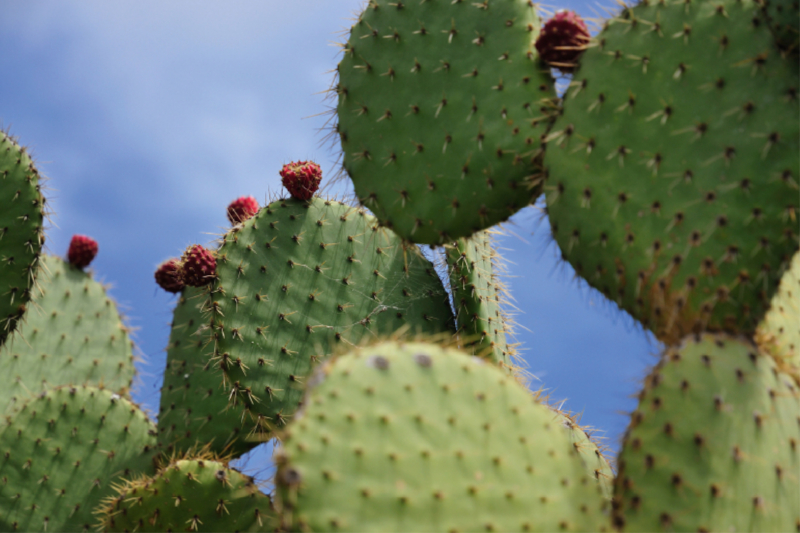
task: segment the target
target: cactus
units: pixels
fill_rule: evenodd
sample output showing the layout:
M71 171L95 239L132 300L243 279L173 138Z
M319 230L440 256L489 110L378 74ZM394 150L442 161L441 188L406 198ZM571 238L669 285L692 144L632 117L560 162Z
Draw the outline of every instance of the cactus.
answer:
M536 198L541 190L541 141L555 109L553 82L546 70L536 65L533 41L539 31L539 19L532 2L521 0L497 2L395 2L372 0L353 27L338 69L338 124L336 128L342 142L343 165L362 204L373 211L382 224L391 228L402 238L418 243L443 244L503 221Z
M604 501L597 483L589 482L589 475L558 416L535 400L514 381L477 358L432 344L413 342L375 344L333 360L314 378L302 408L286 432L276 480L278 484L276 507L283 527L294 530L450 531L484 529L490 531L598 531L605 528Z
M26 309L38 270L38 261L44 241L43 225L45 215L44 208L45 200L41 193L42 179L27 150L19 146L17 140L0 130L0 198L3 208L0 214L0 346L15 328Z
M624 531L717 531L746 529L750 531L787 531L795 529L800 520L800 460L797 447L800 440L800 394L789 376L779 372L773 360L759 353L755 345L744 339L720 335L704 334L669 349L645 382L639 405L626 435L619 461L619 474L615 486L615 525Z
M121 319L100 285L81 271L96 248L88 239L76 267L50 256L41 261L43 206L38 173L24 150L5 134L0 140L0 195L10 207L0 214L0 372L6 376L5 423L0 430L0 529L207 530L787 530L800 525L798 306L798 86L797 0L646 1L624 9L592 40L579 16L559 11L541 34L533 4L520 0L390 2L371 0L350 32L334 88L344 168L352 177L362 208L315 196L322 170L310 160L284 165L280 176L293 198L273 200L260 210L253 197L241 197L228 207L230 227L215 251L196 245L157 268L156 282L177 294L157 428L123 396L131 385L131 345ZM532 201L544 184L554 238L575 270L666 343L666 351L644 384L615 472L594 432L540 391L531 393L520 386L524 371L515 367L497 260L488 229ZM253 481L231 467L229 461L271 438L282 440L274 512ZM443 244L450 292L414 243ZM575 75L563 102L554 98L548 63Z
M106 293L106 289L89 274L57 257L44 255L41 260L43 272L37 277L37 285L33 292L33 303L26 312L24 322L5 344L0 347L0 374L6 375L7 385L0 390L0 405L7 414L15 403L52 386L92 384L127 397L134 375L133 343L115 304Z
M7 416L0 432L0 453L4 454L0 466L0 531L88 531L95 526L94 507L113 492L113 484L136 475L154 473L155 441L155 427L136 405L110 391L89 387L56 387L28 400L13 416Z
M315 198L309 202L292 199L272 201L254 217L228 231L217 253L217 280L212 287L209 305L216 368L220 369L233 405L239 404L240 414L248 421L247 430L266 431L283 425L293 414L302 395L303 383L315 363L330 354L337 343L356 344L363 338L390 334L404 327L411 333L435 333L451 330L452 316L446 300L446 293L432 266L413 246L405 246L393 233L378 227L375 219L361 210L335 201Z
M792 373L800 382L800 251L793 256L790 268L782 276L778 290L771 301L770 308L757 330L755 337L762 351L769 353L783 366L783 370Z
M782 54L789 55L796 62L798 58L798 54L800 42L799 35L799 27L800 7L797 0L763 0L761 3L764 16L775 38L776 43Z
M784 267L797 247L798 175L797 64L781 57L766 26L757 23L760 9L753 2L728 0L723 2L645 3L627 9L608 24L582 58L564 102L564 110L549 135L546 161L549 171L547 200L552 232L564 256L584 278L670 344L692 331L723 330L752 334L764 313Z
M486 358L513 372L516 366L513 360L517 351L507 341L507 336L513 333L510 318L502 307L505 297L505 289L497 271L503 267L498 263L499 257L492 246L491 235L486 231L475 233L470 240L460 239L445 249L457 324L462 347L469 347L472 353Z
M596 480L604 497L610 501L613 491L614 472L606 456L609 449L593 436L591 428L581 427L575 415L563 411L553 406L549 407L559 415L557 419L566 429L572 446L577 451L583 462L587 474ZM538 394L534 396L539 401L543 401Z
M205 293L200 289L189 287L183 291L174 311L161 394L158 425L159 443L166 452L184 453L204 447L211 452L238 456L264 440L259 438L248 439L248 431L242 432L245 421L239 410L229 404L215 368L208 365L213 348L206 341L204 332L207 327L207 321L201 309L205 300Z
M128 481L117 488L117 495L106 500L105 505L97 509L101 530L125 532L130 531L151 532L176 531L266 531L264 525L272 520L270 510L270 499L259 491L253 479L229 468L226 463L209 457L202 456L174 461L153 476L146 476Z

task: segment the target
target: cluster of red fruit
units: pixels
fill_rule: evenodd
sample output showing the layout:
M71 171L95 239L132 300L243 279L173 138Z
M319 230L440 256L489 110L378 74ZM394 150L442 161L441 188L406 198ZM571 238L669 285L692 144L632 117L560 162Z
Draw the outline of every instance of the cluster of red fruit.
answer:
M212 251L200 245L192 245L185 251L180 259L174 258L167 260L158 267L155 273L155 278L158 285L165 290L172 293L178 293L186 286L200 287L208 284L214 279L216 271L216 260ZM321 179L321 168L316 163L308 161L299 161L284 165L280 172L282 183L294 199L309 201L318 190ZM251 196L235 199L227 208L227 217L231 224L241 224L258 213L260 207L256 199Z

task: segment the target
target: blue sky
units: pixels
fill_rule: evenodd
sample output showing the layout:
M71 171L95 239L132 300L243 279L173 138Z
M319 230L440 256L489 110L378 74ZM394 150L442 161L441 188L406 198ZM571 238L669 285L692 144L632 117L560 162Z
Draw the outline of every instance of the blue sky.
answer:
M100 252L92 267L99 278L114 285L111 292L138 331L136 341L146 360L134 399L156 413L174 297L158 290L152 278L156 265L194 243L208 243L227 226L224 207L239 195L252 195L263 201L268 192L280 191L278 171L284 162L314 158L328 177L335 173L336 151L321 143L329 103L323 98L338 60L338 46L361 0L225 1L31 1L4 2L0 8L0 124L32 149L41 170L50 177L48 199L55 215L46 237L49 252L63 256L73 233L89 234L99 241ZM575 278L570 266L561 263L540 211L532 206L514 216L500 245L509 266L508 284L517 308L518 338L529 369L556 399L565 399L564 408L584 414L581 422L602 430L615 451L648 366L655 363L658 346L627 317ZM561 5L590 18L600 11L592 2L567 2ZM261 459L252 458L249 466L258 470Z

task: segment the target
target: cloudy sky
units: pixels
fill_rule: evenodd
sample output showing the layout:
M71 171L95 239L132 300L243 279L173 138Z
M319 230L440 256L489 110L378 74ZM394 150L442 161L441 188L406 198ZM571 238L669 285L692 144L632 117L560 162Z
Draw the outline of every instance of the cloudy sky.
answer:
M137 343L147 363L138 366L143 378L134 398L156 413L174 298L157 289L152 276L156 265L194 243L208 243L227 226L224 207L239 195L252 195L262 200L270 192L280 192L278 169L290 160L315 159L328 177L335 172L336 148L322 145L322 134L330 104L324 97L339 57L338 46L362 0L224 1L108 1L27 0L0 4L0 124L32 149L41 170L50 177L48 199L55 215L46 237L49 252L63 256L72 234L89 234L100 242L100 253L92 267L98 277L114 285L112 292L137 330ZM539 378L533 386L546 388L570 410L583 414L582 422L603 431L612 449L617 449L640 382L659 348L628 317L605 302L603 297L579 283L570 267L559 262L540 211L532 206L513 217L500 244L509 266L508 284L517 306L518 338L529 370ZM602 11L593 3L572 1L560 4L590 18ZM253 458L249 466L258 470L260 459Z

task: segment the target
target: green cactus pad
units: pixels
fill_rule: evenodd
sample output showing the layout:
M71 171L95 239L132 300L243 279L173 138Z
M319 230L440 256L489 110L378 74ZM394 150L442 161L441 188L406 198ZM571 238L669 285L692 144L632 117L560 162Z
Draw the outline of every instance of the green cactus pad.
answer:
M598 35L594 46L585 52L564 99L564 111L548 137L546 160L549 170L547 199L552 231L564 256L581 276L671 345L690 332L706 330L752 333L766 310L784 267L797 249L798 175L798 79L796 65L780 56L764 23L758 23L759 7L750 1L725 0L718 2L660 2L627 8Z
M14 138L0 130L0 202L3 207L0 211L0 346L15 328L18 320L24 314L38 270L38 260L44 240L43 226L45 200L40 191L41 178L28 152L19 146Z
M229 468L225 463L211 460L177 460L152 477L145 477L129 482L118 488L118 495L106 501L104 505L97 509L103 531L139 532L186 531L267 531L267 526L272 522L271 503L269 497L260 492L253 479Z
M757 330L756 339L762 351L769 353L778 360L786 363L786 370L796 375L800 380L800 253L796 253L792 260L790 268L786 271L781 279L778 291L773 297L770 308Z
M492 245L491 236L486 230L475 234L469 239L460 239L445 248L451 287L456 314L456 318L461 346L474 354L488 359L513 372L514 366L513 358L516 354L515 349L507 344L507 335L512 333L509 318L501 305L504 301L505 288L499 278L497 270L499 266L497 254Z
M603 496L587 472L564 427L550 409L534 400L531 394L498 369L464 353L424 343L382 343L335 359L315 377L301 411L285 432L276 480L276 507L283 528L306 531L598 531L606 528Z
M591 429L580 425L576 416L551 406L552 411L558 413L560 422L568 431L570 441L581 457L587 473L596 480L605 498L610 500L613 493L614 472L606 457L607 447L600 442Z
M338 71L338 131L343 151L343 163L361 202L375 213L382 225L389 226L403 238L418 243L436 244L463 237L504 220L536 198L541 190L541 140L550 124L555 95L548 69L536 64L533 43L539 31L540 22L533 3L526 0L479 2L398 2L371 0L351 30Z
M16 403L51 387L61 385L91 385L100 386L126 396L135 373L131 340L113 301L109 298L104 287L88 274L53 256L42 256L42 266L29 308L14 335L0 349L0 375L6 376L6 385L0 392L0 405L8 414Z
M614 507L615 524L625 531L794 531L800 521L800 457L797 452L800 439L800 396L790 377L778 370L772 358L759 354L755 346L742 338L705 334L697 338L687 338L680 346L668 350L652 373L647 377L638 408L633 414L618 463L619 473L615 485Z
M363 339L395 334L399 329L413 335L452 332L452 315L445 290L431 263L421 256L417 248L406 244L362 210L334 201L316 198L308 202L290 199L274 201L245 223L230 230L217 253L217 280L212 287L212 331L216 345L214 362L228 389L229 399L240 406L240 413L255 431L282 426L296 409L302 395L303 384L315 363L334 351L335 346L359 343Z
M0 432L0 531L90 531L97 522L92 510L105 498L114 494L113 485L133 476L154 473L153 461L156 449L155 427L137 406L110 391L87 387L60 387L46 391L25 403L13 417L7 417Z
M797 65L800 26L800 5L797 0L761 0L760 2L769 26L775 37L778 46L784 54L790 55Z
M227 396L222 388L218 372L208 364L213 350L204 334L208 321L201 309L205 301L205 290L188 287L183 290L175 308L167 353L167 360L161 395L158 425L160 446L168 452L183 453L206 446L209 451L221 454L241 455L262 441L257 438L248 440L248 436L240 432L243 426L242 413L229 404Z

